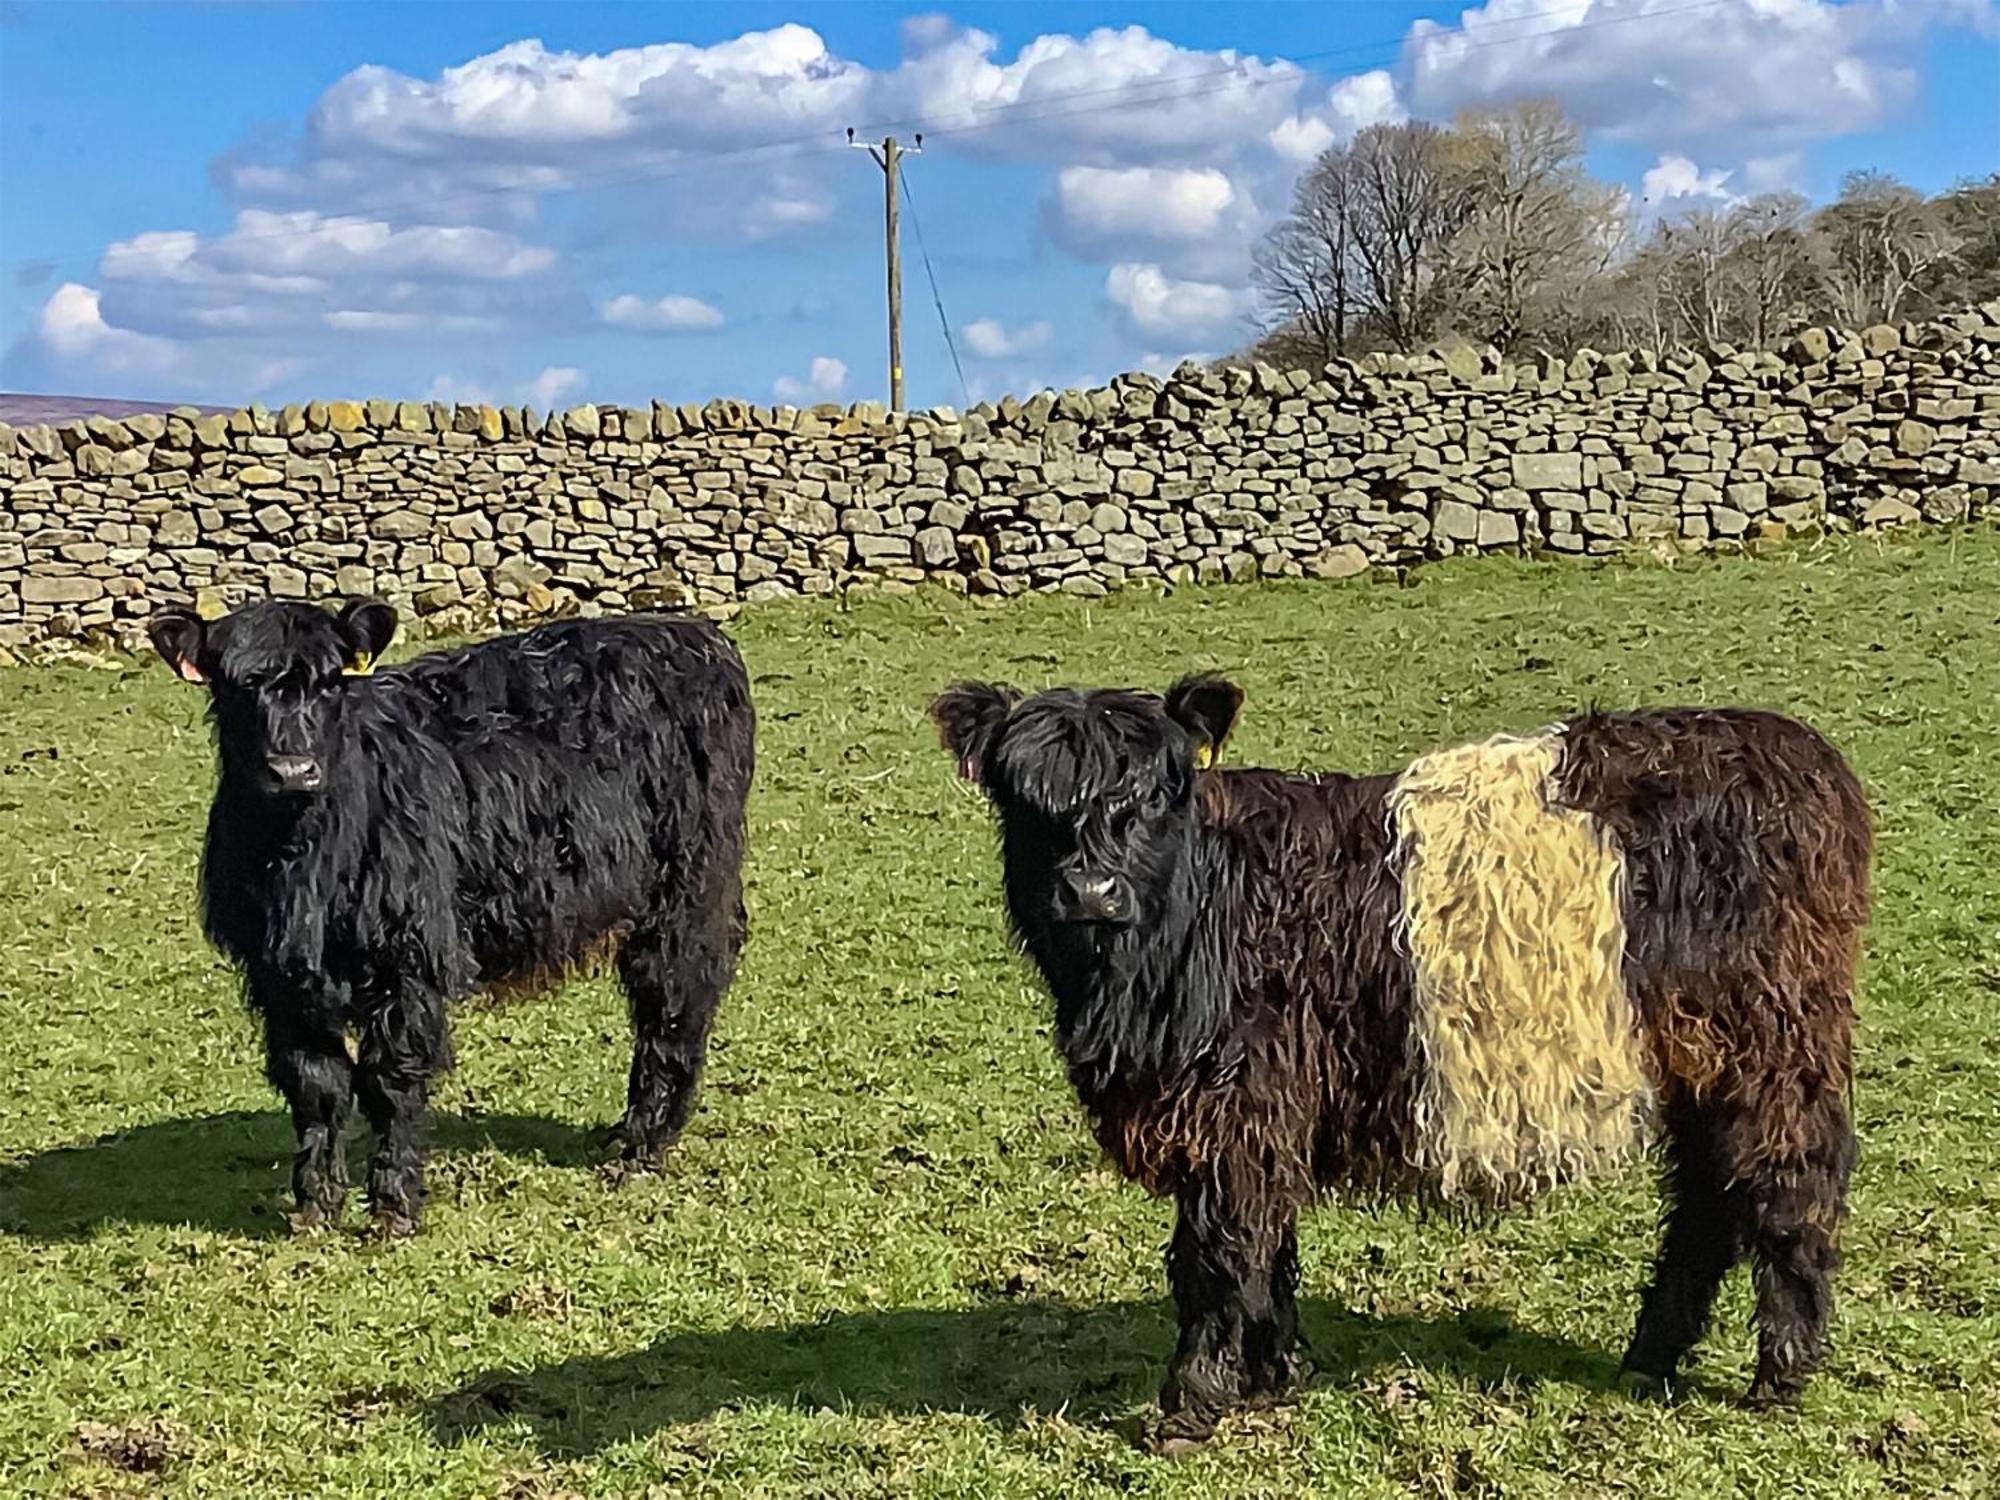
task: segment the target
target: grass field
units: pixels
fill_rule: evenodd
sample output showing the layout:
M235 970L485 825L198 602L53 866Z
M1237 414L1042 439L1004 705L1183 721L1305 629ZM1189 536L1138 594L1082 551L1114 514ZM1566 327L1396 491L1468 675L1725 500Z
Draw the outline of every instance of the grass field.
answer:
M736 622L762 708L748 958L721 1016L702 1109L666 1172L612 1190L597 1176L588 1132L615 1113L628 1055L622 1011L608 983L459 1016L460 1070L445 1084L425 1237L384 1248L349 1232L292 1239L281 1228L289 1133L231 979L196 934L191 884L211 772L200 698L153 664L0 674L0 1494L827 1495L1993 1495L2000 1479L2000 533L1657 567L1454 563L1393 584L1265 586L983 608L941 598L768 606ZM1834 1357L1798 1415L1754 1416L1733 1405L1750 1372L1748 1278L1733 1277L1689 1392L1671 1407L1628 1402L1610 1389L1652 1248L1655 1199L1645 1172L1555 1195L1531 1211L1473 1230L1329 1205L1304 1226L1306 1327L1322 1376L1294 1409L1236 1426L1179 1464L1140 1455L1123 1431L1153 1396L1173 1335L1159 1259L1169 1216L1098 1163L1049 1047L1047 1006L1003 939L988 817L931 741L922 706L953 675L1160 685L1191 666L1227 668L1249 689L1235 762L1383 769L1436 742L1541 724L1582 703L1747 702L1793 710L1826 729L1857 763L1879 807L1878 911L1864 977L1859 1170Z

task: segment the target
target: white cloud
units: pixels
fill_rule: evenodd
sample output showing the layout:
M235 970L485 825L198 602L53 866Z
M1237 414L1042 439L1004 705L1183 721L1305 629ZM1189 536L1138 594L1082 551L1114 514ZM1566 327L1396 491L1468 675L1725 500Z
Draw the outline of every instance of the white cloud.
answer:
M1150 350L1139 358L1137 368L1163 378L1172 374L1183 362L1193 361L1199 364L1207 364L1218 356L1211 352L1190 351L1178 354L1169 354Z
M929 14L905 23L901 61L879 70L834 54L815 30L792 23L703 46L670 42L593 53L552 50L534 38L517 41L425 78L374 65L354 69L319 96L295 140L275 152L244 147L216 165L223 184L245 200L373 209L422 207L464 220L524 219L544 192L615 185L621 197L644 195L653 221L687 234L769 237L821 224L839 207L823 166L797 167L802 142L834 141L845 125L918 118L938 149L1018 160L1113 166L1218 163L1255 148L1290 114L1309 75L1290 62L1177 45L1138 26L1036 36L1008 58L993 35ZM733 158L723 171L707 163L716 148Z
M482 405L497 406L501 404L499 399L488 387L445 374L438 374L425 391L422 400L457 405Z
M1462 13L1455 28L1420 19L1412 27L1401 58L1408 100L1419 113L1443 117L1466 105L1527 94L1554 95L1586 128L1665 150L1770 154L1789 145L1871 129L1911 99L1915 87L1914 49L1929 27L1965 18L1950 7L1899 4L1897 0L1719 0L1691 16L1684 0L1490 0Z
M9 370L26 371L35 383L56 381L67 387L100 390L114 388L121 394L236 399L257 395L306 368L310 362L293 352L233 344L211 352L191 344L133 329L106 315L102 290L70 281L58 286L41 308L31 333L7 353Z
M381 219L245 209L226 232L208 237L189 230L151 231L109 245L100 261L105 316L110 323L161 337L198 341L333 334L375 338L491 334L536 300L519 289L555 265L555 252L505 232L477 226L420 224L399 227Z
M1752 157L1744 161L1741 172L1746 195L1778 191L1799 191L1806 177L1805 152L1793 150L1766 156Z
M581 370L571 367L548 367L521 389L526 404L551 409L558 407L564 399L582 386L585 376Z
M961 149L1014 159L1087 161L1095 164L1130 165L1170 159L1219 161L1264 138L1291 110L1307 74L1290 61L1266 60L1234 51L1184 48L1136 26L1096 29L1082 36L1046 34L1029 41L1009 61L996 61L997 38L976 29L963 29L912 57L884 79L878 101L893 106L884 113L921 115L930 133Z
M154 231L109 245L99 267L105 278L196 285L229 282L254 291L311 293L324 289L329 278L355 275L511 279L546 270L556 259L552 249L527 244L510 234L474 226L419 225L398 229L383 219L244 209L228 232L207 240L192 231Z
M1123 263L1112 267L1107 276L1106 293L1140 332L1156 337L1183 335L1197 338L1203 333L1227 333L1251 308L1251 298L1242 290L1215 283L1171 278L1156 264Z
M1071 226L1085 236L1099 238L1138 235L1187 240L1202 239L1217 232L1238 196L1228 176L1215 169L1107 168L1078 166L1063 168L1058 177L1057 200L1060 211Z
M998 319L982 318L966 325L963 331L967 345L976 356L988 359L1004 359L1038 351L1049 345L1053 335L1053 325L1045 320L1038 320L1010 329Z
M441 141L526 145L554 158L564 145L606 146L650 134L680 133L686 144L738 144L747 125L755 137L789 133L798 125L824 122L861 103L870 82L867 68L832 56L816 31L788 23L767 31L751 31L708 47L669 42L593 54L548 50L539 39L524 39L442 71L435 81L419 80L378 65L358 68L331 87L315 107L312 125L316 141L329 146L359 145L398 155Z
M1264 221L1252 193L1219 168L1110 167L1065 166L1058 175L1055 194L1045 213L1055 241L1081 259L1103 262L1153 262L1172 275L1241 281L1248 271L1248 251Z
M315 100L296 139L279 149L242 147L217 164L216 175L235 195L253 201L354 207L369 212L426 211L466 220L514 222L532 217L539 195L569 189L614 189L617 206L641 205L651 233L663 227L690 238L764 238L823 223L839 206L822 173L788 167L799 141L832 136L843 124L869 117L883 75L830 53L816 31L791 23L702 46L673 41L596 53L552 50L536 39L518 40L424 79L375 64L356 68ZM733 160L719 171L708 160L720 148Z
M724 314L714 306L696 297L680 294L672 294L649 300L634 294L623 294L603 304L599 311L603 321L613 325L655 332L678 332L708 330L720 327L725 323Z
M1407 118L1395 81L1388 71L1377 69L1341 79L1334 84L1327 94L1327 110L1343 137L1350 137L1362 130L1378 124L1397 123Z
M1737 200L1737 196L1727 187L1733 172L1715 167L1705 171L1689 158L1675 154L1665 154L1642 175L1641 196L1651 214L1665 213L1676 200L1695 202L1707 200L1721 207Z
M786 402L821 402L835 400L845 391L849 370L845 362L835 357L821 355L812 360L808 377L802 381L789 375L780 377L774 384L774 394Z
M1336 131L1322 118L1314 113L1289 116L1272 129L1268 138L1272 150L1287 162L1302 166L1313 161L1337 141Z
M37 322L41 340L52 354L64 360L94 359L110 369L141 369L171 361L172 344L111 325L102 317L100 291L71 281L58 287L46 301Z
M325 326L339 331L374 334L483 334L499 331L503 321L496 316L464 315L416 311L400 312L360 309L337 309L323 314ZM226 309L229 315L223 326L254 326L254 314L250 308Z
M533 379L513 386L511 399L498 393L492 385L444 373L436 375L421 399L455 405L478 405L497 406L523 404L545 409L558 409L564 399L583 385L585 377L581 370L568 367L548 367Z
M1398 123L1408 118L1392 73L1380 68L1339 79L1329 88L1321 104L1284 119L1269 133L1270 148L1286 161L1301 166L1311 161L1335 143L1351 140L1358 132L1378 124Z

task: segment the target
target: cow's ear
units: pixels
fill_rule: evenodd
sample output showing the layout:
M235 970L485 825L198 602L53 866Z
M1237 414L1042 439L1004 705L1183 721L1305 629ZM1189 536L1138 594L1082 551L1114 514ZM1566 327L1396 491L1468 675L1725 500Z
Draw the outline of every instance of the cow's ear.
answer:
M387 648L396 633L397 616L390 606L376 601L356 600L344 606L339 618L340 628L349 648L349 660L346 670L350 675L366 675L372 671L375 659Z
M1190 733L1194 741L1196 767L1204 770L1215 763L1223 745L1234 726L1244 697L1243 691L1227 679L1214 675L1191 675L1176 683L1166 696L1166 713Z
M938 696L930 706L930 717L937 728L942 746L956 759L961 776L972 783L982 785L987 759L994 737L1021 694L1013 687L979 683L957 683Z
M206 634L206 623L192 611L177 607L168 607L155 612L148 621L147 633L158 654L182 679L195 684L205 684L208 678L199 661Z

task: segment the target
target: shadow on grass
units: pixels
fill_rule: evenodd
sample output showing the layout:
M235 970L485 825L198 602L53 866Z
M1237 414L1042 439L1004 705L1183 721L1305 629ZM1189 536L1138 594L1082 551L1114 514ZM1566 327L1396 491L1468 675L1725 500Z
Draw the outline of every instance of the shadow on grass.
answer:
M229 1112L151 1125L0 1164L0 1232L50 1240L84 1238L107 1223L150 1223L196 1227L256 1237L284 1233L293 1138L288 1116L276 1110ZM603 1155L591 1129L532 1116L479 1114L436 1116L432 1135L440 1152L488 1149L568 1168L594 1163ZM358 1121L348 1129L348 1147L355 1180L360 1182L368 1132Z
M494 1370L423 1404L422 1412L439 1442L459 1444L490 1428L524 1427L546 1458L574 1458L738 1406L775 1405L807 1410L965 1413L1012 1426L1036 1412L1099 1420L1134 1409L1155 1397L1176 1337L1171 1305L1163 1300L1080 1307L1038 1301L1004 1301L966 1310L911 1310L837 1315L805 1325L670 1334L631 1354L578 1358L527 1370ZM1405 1363L1486 1383L1557 1381L1603 1391L1615 1381L1615 1359L1513 1327L1488 1308L1437 1321L1366 1317L1306 1298L1301 1317L1319 1382L1343 1385L1374 1368Z

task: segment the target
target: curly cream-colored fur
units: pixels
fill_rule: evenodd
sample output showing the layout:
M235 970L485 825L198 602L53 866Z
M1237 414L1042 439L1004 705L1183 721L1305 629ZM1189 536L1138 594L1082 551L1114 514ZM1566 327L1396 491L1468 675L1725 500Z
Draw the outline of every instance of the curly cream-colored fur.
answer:
M1622 858L1589 817L1548 801L1561 741L1553 731L1447 749L1418 759L1399 777L1390 798L1401 863L1404 940L1415 969L1417 1002L1412 1033L1422 1069L1413 1138L1418 1161L1446 1199L1512 1201L1623 1155L1642 1139L1652 1100L1623 979Z

